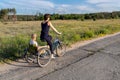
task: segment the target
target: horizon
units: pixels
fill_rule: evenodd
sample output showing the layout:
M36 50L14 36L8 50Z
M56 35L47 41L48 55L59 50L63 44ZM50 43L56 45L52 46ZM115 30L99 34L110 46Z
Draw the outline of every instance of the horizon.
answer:
M119 0L96 0L98 1L94 0L69 0L63 1L65 0L31 0L27 1L23 0L14 0L14 3L13 0L0 0L0 9L7 8L15 8L17 12L17 15L35 15L37 13L43 13L43 14L47 13L54 14L52 13L59 14L79 14L94 13L105 12L109 12L120 11L120 4Z
M112 12L108 11L110 12L97 12L85 13L68 13L64 14L63 12L63 14L55 13L50 13L51 15L54 14L62 15L71 14L79 14L77 15L82 14L84 14L82 15L87 14L92 14L96 13L94 14L99 13L109 13L116 12L120 12L120 11L110 11ZM15 14L18 15L34 15L32 16L37 15L37 13L35 14ZM45 14L50 14L48 13L39 13L44 15Z

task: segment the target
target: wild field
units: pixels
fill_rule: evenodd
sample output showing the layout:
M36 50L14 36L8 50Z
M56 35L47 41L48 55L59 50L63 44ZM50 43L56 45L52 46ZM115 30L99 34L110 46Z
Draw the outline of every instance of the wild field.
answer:
M41 43L39 37L41 29L40 25L41 21L19 21L14 24L12 22L8 22L5 24L4 24L0 22L0 62L3 62L5 60L14 60L20 57L19 51L23 50L28 44L30 39L30 35L33 33L37 33L38 37L37 40L40 46L41 44L42 46L42 41ZM74 44L75 42L89 39L106 35L107 34L111 34L120 31L120 19L110 19L108 20L95 20L97 21L89 20L82 21L78 20L59 20L51 21L55 27L59 32L62 32L62 35L59 36L61 40L62 40L68 44L69 45ZM54 38L56 35L51 29L50 33Z

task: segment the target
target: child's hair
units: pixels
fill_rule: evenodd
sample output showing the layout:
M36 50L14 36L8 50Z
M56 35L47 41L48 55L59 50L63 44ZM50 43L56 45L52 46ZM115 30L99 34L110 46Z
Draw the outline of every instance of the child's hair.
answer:
M46 19L50 18L50 14L45 14L44 16L44 20L48 20Z
M34 33L31 35L31 37L32 39L36 37L38 35Z

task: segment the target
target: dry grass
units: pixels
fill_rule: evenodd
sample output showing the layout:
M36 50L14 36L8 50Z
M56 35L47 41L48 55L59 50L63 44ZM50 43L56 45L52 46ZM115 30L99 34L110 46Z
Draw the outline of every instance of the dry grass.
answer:
M1 38L2 37L6 37L19 35L23 34L21 35L31 34L31 33L40 31L40 22L30 21L32 22L28 21L30 22L25 21L25 22L22 21L20 22L21 21L17 22L14 24L11 22L10 22L6 24L0 24L0 34L2 34Z
M110 20L99 20L95 21L89 20L85 21L69 20L62 20L52 21L53 25L61 32L63 32L68 31L68 32L72 30L75 31L73 30L78 30L82 31L84 30L95 29L101 27L107 26L120 27L120 23L119 25L120 19L112 20L112 19ZM34 32L39 33L40 31L40 23L42 22L38 21L26 21L22 22L24 21L18 21L20 22L16 22L16 24L14 24L11 22L10 22L6 24L0 23L0 31L1 37L7 37L19 35L28 35L32 33L36 33Z

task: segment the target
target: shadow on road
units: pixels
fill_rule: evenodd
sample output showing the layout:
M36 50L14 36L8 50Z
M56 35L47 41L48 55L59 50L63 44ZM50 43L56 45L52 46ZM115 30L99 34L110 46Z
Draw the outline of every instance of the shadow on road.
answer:
M28 63L24 60L20 59L21 60L17 60L13 62L9 62L4 60L3 62L6 64L13 66L22 67L31 67L36 68L34 67L39 67L37 63Z

